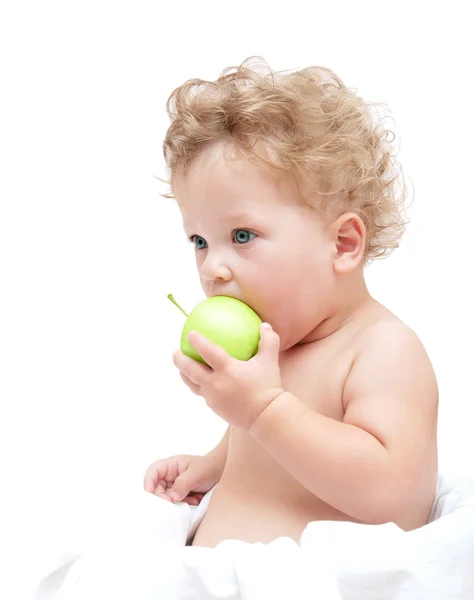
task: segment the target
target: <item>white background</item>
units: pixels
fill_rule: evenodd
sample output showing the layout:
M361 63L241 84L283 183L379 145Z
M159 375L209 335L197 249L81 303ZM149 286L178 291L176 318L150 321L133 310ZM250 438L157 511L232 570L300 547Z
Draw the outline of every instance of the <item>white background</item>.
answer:
M276 71L320 64L332 68L364 98L389 104L399 134L400 158L416 192L409 227L400 249L390 258L368 269L370 291L417 331L431 356L439 381L441 396L439 430L440 467L474 478L473 400L472 233L474 215L472 183L473 146L471 38L467 2L425 3L356 2L349 4L293 1L278 8L271 2L95 2L5 2L0 12L0 174L0 324L1 474L4 487L3 512L14 540L39 526L88 531L98 520L107 503L141 487L144 470L155 459L177 453L204 453L216 444L226 425L186 389L172 363L171 354L178 345L183 316L166 298L171 291L187 310L203 298L195 271L192 246L186 243L175 202L159 197L167 188L154 177L165 177L161 145L168 123L164 105L171 91L190 77L215 79L223 69L253 55L262 55Z

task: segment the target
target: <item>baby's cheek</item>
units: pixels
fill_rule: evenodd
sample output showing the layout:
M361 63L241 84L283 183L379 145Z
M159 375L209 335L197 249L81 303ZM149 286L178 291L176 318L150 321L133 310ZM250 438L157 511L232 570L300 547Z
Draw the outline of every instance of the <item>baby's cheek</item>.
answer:
M287 301L289 292L285 283L276 273L273 277L262 277L255 282L249 295L253 300L253 304L260 316L264 321L268 321L274 324L278 320L282 307Z

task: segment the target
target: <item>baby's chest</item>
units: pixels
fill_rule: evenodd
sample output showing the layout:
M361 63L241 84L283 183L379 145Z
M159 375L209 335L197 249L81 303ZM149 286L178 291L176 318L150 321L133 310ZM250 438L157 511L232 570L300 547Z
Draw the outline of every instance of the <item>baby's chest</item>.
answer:
M317 346L296 348L281 354L279 360L282 384L285 390L293 394L316 412L337 420L343 421L343 388L353 360L351 353L343 348L338 348L323 346ZM232 428L229 444L225 478L227 482L231 481L233 486L238 484L248 489L273 489L272 486L280 489L282 485L291 488L295 485L293 479L285 474L284 470L259 445L248 432Z
M343 416L343 388L352 363L349 353L345 351L341 352L317 351L313 348L298 348L289 352L280 354L280 370L284 389L293 394L300 400L317 412L342 422ZM295 494L300 498L303 493L300 485L268 454L248 432L232 428L228 449L226 469L222 480L233 489L251 490L254 496L260 493L267 495L272 489L279 496L291 497Z

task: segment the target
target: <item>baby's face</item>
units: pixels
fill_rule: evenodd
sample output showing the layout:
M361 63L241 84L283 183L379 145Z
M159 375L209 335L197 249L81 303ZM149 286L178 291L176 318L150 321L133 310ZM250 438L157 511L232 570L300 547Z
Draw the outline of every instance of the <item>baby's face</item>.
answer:
M269 322L280 336L282 351L294 345L309 335L327 316L334 279L332 261L334 248L317 212L300 200L295 184L288 181L279 183L266 172L243 159L226 160L218 148L195 160L187 176L176 175L174 193L183 217L183 224L186 234L194 241L196 262L205 296L225 295L237 298L252 307L264 321Z

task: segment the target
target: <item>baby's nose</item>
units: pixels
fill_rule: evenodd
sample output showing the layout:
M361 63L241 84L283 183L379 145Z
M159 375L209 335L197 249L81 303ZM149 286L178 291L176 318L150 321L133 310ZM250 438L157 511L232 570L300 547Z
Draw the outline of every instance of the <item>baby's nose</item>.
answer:
M230 269L224 258L215 254L208 253L208 255L201 266L201 276L204 280L212 282L217 281L228 281L233 277Z

